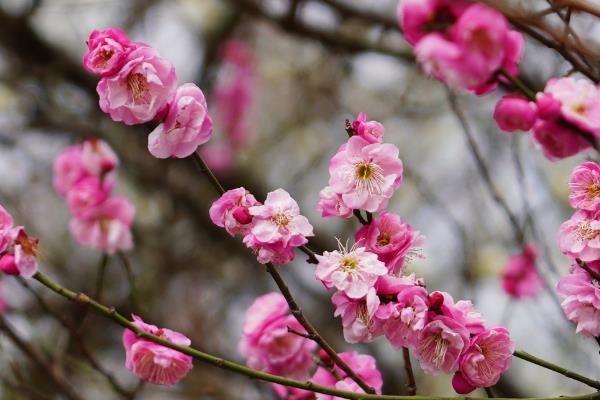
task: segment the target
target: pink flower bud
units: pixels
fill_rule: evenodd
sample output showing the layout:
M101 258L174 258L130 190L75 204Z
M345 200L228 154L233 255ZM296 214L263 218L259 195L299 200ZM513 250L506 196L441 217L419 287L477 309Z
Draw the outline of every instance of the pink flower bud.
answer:
M331 358L327 352L325 350L321 349L319 351L319 358L325 365L329 366L333 365L333 362Z
M520 96L514 95L506 95L500 99L495 108L494 118L501 130L508 132L512 132L516 130L527 131L532 128L537 118L537 108L535 104Z
M441 310L441 308L444 302L444 296L439 292L434 292L429 295L429 306L431 310L436 311Z
M239 223L243 225L250 223L252 221L252 217L246 207L238 207L233 210L232 214L235 220Z
M467 394L475 390L475 387L474 387L467 382L463 376L460 371L457 371L453 377L452 381L452 385L457 394Z
M19 275L19 271L16 264L14 255L12 254L6 254L0 258L0 271L4 272L5 274L12 275Z

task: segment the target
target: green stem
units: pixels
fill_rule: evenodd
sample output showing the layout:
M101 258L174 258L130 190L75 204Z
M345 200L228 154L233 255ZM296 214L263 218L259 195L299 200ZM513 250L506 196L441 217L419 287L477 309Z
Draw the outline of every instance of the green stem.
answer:
M163 338L147 333L136 326L113 308L102 304L82 293L77 293L62 286L40 272L32 277L39 282L56 293L72 301L91 308L98 313L104 315L123 327L134 332L138 338L142 338L186 354L200 361L253 378L283 385L353 400L479 400L483 400L487 398L469 397L460 396L456 397L401 396L356 393L339 390L328 387L317 385L309 381L300 381L286 378L255 370L210 354L202 352L190 347L175 344ZM542 398L526 398L522 400L600 400L600 391L589 394L578 396L566 396ZM584 381L564 372L566 370L522 352L515 352L516 356L526 359L516 353L522 353L536 360L534 363L556 371L556 370L545 365L550 365L560 369L562 374L577 380ZM600 385L598 382L585 378L589 381ZM576 376L582 376L572 373Z
M536 96L534 91L530 89L527 85L518 78L512 75L502 67L497 71L505 77L520 91L530 100L536 102Z

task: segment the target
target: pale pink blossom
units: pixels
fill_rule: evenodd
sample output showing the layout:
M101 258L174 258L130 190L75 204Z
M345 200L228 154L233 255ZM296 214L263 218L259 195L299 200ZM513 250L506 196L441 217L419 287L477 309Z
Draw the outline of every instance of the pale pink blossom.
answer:
M481 76L481 72L471 69L469 64L465 62L463 50L456 44L442 35L437 33L433 33L426 36L415 46L414 50L416 58L425 73L455 88L466 88L479 84L485 79L485 75Z
M33 276L37 271L38 267L37 256L39 240L31 237L26 233L23 227L17 226L9 230L10 243L4 254L0 257L0 270L5 273L11 275L20 275L27 278Z
M243 239L243 243L255 253L257 258L257 261L262 264L272 263L281 266L290 263L295 258L294 247L284 245L281 241L273 243L264 243L257 240L255 236L248 234Z
M66 147L54 161L53 166L54 173L53 178L54 188L60 195L65 196L74 185L82 179L89 175L89 173L83 163L82 156L82 148L80 144Z
M502 327L495 327L484 331L476 335L472 338L469 346L463 353L460 358L459 365L459 370L463 380L474 388L490 387L496 384L503 373L507 370L511 363L513 353L515 346L508 331ZM464 394L465 387L458 387L457 393Z
M521 253L511 256L505 266L502 275L502 286L505 292L512 297L523 298L533 296L539 292L542 287L543 283L538 273L536 265L537 253L537 249L531 245L526 245Z
M353 214L353 210L344 204L341 194L335 192L329 185L319 192L319 200L317 204L317 208L320 212L323 218L333 217L346 218L351 218Z
M569 202L572 207L579 209L591 211L597 211L600 207L600 166L594 162L586 162L579 165L572 171L569 182Z
M415 252L418 247L422 245L423 237L399 216L393 212L381 212L371 223L362 227L358 231L355 236L355 241L372 253L377 254L379 260L385 263L391 274L399 274L402 270L405 264L405 260L410 254Z
M375 339L381 332L381 325L376 322L374 318L380 304L380 300L374 288L370 288L366 296L360 299L354 299L349 297L342 291L336 292L332 297L332 302L335 307L334 317L341 316L342 322L344 339L349 343L369 342Z
M276 244L280 243L284 247L298 247L308 242L307 237L314 235L313 228L306 217L300 214L300 210L298 205L294 199L284 189L278 189L268 194L264 204L250 207L249 212L253 217L253 225L249 234L255 242L262 244Z
M591 212L583 210L579 210L568 220L561 224L558 234L558 244L561 252L566 255L572 258L579 258L584 261L592 261L600 258L600 223L598 212Z
M91 73L102 76L109 76L115 73L124 65L126 56L137 44L130 41L125 32L117 28L111 28L103 30L93 30L90 35L87 41L88 48L83 57L83 65L86 70Z
M377 121L367 121L367 116L365 112L360 112L352 123L352 127L356 134L364 139L370 143L382 143L384 135L384 125Z
M96 87L100 98L100 108L115 121L121 121L128 125L139 124L151 121L160 113L165 111L175 92L177 84L175 70L171 63L162 58L154 48L142 46L129 53L123 67L114 75L102 78Z
M211 138L212 130L212 120L208 113L208 107L203 92L195 84L187 83L177 88L175 95L170 104L166 118L163 123L159 124L148 137L148 148L151 154L158 158L166 158L171 157L184 158L194 153L198 146L206 142Z
M586 79L578 79L571 77L549 79L543 92L549 94L561 103L561 113L564 119L572 123L581 129L594 133L600 131L600 90L590 81Z
M542 148L544 154L549 160L554 161L572 156L591 147L590 143L581 137L575 132L561 121L543 120L539 120L534 124L532 137L535 143L539 144Z
M372 356L360 354L356 352L343 352L338 355L367 385L374 388L377 394L381 394L383 383L382 373L377 369L375 360ZM346 390L357 393L365 393L362 389L356 385L352 384L351 379L346 377L344 372L336 365L331 367L343 378L340 382L327 368L319 367L316 371L311 380L314 384ZM316 393L317 400L342 400L334 396Z
M402 291L398 294L396 300L381 306L377 314L378 317L385 320L383 327L384 334L393 346L398 348L403 347L412 348L416 347L420 331L424 328L428 321L428 311L427 292L423 287L413 286ZM385 309L385 314L381 313Z
M330 179L329 184L334 192L341 194L343 202L348 207L354 209L364 209L370 212L377 212L385 208L395 189L399 187L402 182L403 165L398 156L399 150L395 145L391 144L370 143L358 136L352 136L347 143L339 148L337 153L330 161L329 165Z
M249 208L260 204L250 192L244 188L240 187L226 192L212 204L209 210L209 214L212 221L216 226L223 227L232 236L239 234L244 235L249 232L253 218L249 211Z
M269 294L258 297L246 312L246 317L242 329L242 337L238 347L241 354L247 359L246 363L251 368L282 376L298 379L307 379L309 370L314 363L311 355L317 344L313 341L288 331L288 327L296 331L305 333L304 329L293 316L289 314L289 309L285 300L280 293L270 293Z
M584 270L575 265L571 273L561 278L557 286L557 293L563 300L561 304L567 318L571 321L577 324L576 332L586 336L591 336L596 337L600 336L600 283ZM598 273L600 269L597 261L588 263L588 267Z
M102 250L109 254L113 254L119 251L131 250L133 243L131 229L135 212L135 207L125 197L112 197L85 213L85 218L74 217L70 223L70 228L72 233L80 244Z
M503 131L512 132L517 130L524 131L529 131L533 126L537 118L537 109L536 104L518 95L505 95L497 102L493 116L498 125Z
M142 380L150 383L164 385L173 385L180 381L192 369L193 365L191 356L139 337L132 331L125 329L122 338L126 353L126 367ZM178 332L145 323L140 317L133 315L133 324L147 333L160 337L174 344L182 346L190 346L191 342L189 338Z
M356 247L348 249L340 245L340 250L331 252L326 251L321 255L317 255L318 265L315 272L315 276L319 280L328 288L334 287L343 292L350 298L357 299L364 297L377 281L378 277L387 274L388 271L384 263L378 260L376 255L367 251L364 247Z
M461 324L449 317L443 316L437 316L431 321L420 331L417 346L415 350L415 356L420 363L423 370L428 373L433 375L437 375L442 372L447 373L455 371L458 367L458 363L459 357L464 349L469 345L469 331Z
M81 157L83 165L89 174L97 176L104 176L115 169L118 165L119 161L117 156L114 151L105 141L93 137L85 140L82 144Z

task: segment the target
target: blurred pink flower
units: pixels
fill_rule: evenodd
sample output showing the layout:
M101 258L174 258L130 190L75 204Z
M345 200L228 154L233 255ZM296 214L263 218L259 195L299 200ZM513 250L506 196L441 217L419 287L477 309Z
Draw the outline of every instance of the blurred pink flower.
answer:
M332 302L335 307L334 317L341 316L342 322L344 339L349 343L370 342L376 337L381 334L381 326L374 319L375 314L380 304L380 300L374 288L370 288L365 297L358 299L354 299L347 296L344 292L340 291L336 292L332 297Z
M600 132L600 91L592 82L586 79L576 79L571 77L549 79L543 92L550 95L561 103L561 113L565 120L569 121L579 128L592 133Z
M180 381L193 368L192 357L183 353L139 337L133 332L125 328L122 338L126 353L126 367L141 379L154 384L167 385L173 385ZM172 343L183 346L190 346L191 342L189 338L178 332L144 323L140 317L133 315L133 324L144 331L167 340Z
M95 207L89 210L85 214L85 218L74 217L70 223L70 228L77 241L82 245L100 249L109 254L113 254L119 251L123 251L130 250L133 245L131 229L135 212L134 206L125 197L112 197Z
M115 121L121 121L128 125L139 124L151 121L160 113L166 110L175 93L177 83L175 70L171 63L162 58L154 48L142 46L129 53L123 67L114 75L102 78L96 87L100 98L100 108Z
M230 173L234 165L236 155L234 149L231 144L225 141L221 142L214 142L214 141L201 146L199 150L202 157L209 167L217 174L221 174L225 175Z
M111 28L103 30L93 30L90 35L87 41L88 48L83 57L83 65L86 70L91 73L102 76L109 76L115 73L124 65L126 56L138 44L130 42L125 32L117 28Z
M367 116L365 112L360 112L352 123L352 127L357 135L361 137L370 143L382 143L384 135L384 125L377 121L367 121Z
M119 163L118 157L110 146L104 141L94 137L86 139L82 144L81 155L82 162L86 170L89 174L103 177L117 167Z
M317 208L320 212L323 218L334 217L347 218L351 218L353 214L353 210L344 204L341 194L336 193L329 185L319 192L319 200L317 204Z
M533 141L541 146L544 154L549 160L554 161L572 156L591 147L589 143L570 128L559 121L545 120L539 120L533 125Z
M579 209L591 211L597 211L600 207L600 166L594 162L584 162L576 167L572 172L570 177L569 184L570 191L569 196L569 202L572 207Z
M500 99L496 105L493 117L502 131L511 132L518 130L523 131L529 131L533 126L537 118L537 109L536 104L518 95L505 95Z
M110 196L111 187L104 184L99 176L89 176L82 179L68 191L66 198L71 214L77 218L86 218L89 214L93 214L96 208Z
M0 253L4 252L12 242L11 231L13 227L14 222L12 217L10 213L0 204Z
M241 354L247 358L247 365L252 368L278 375L296 379L307 379L309 370L314 363L311 355L317 344L313 341L288 331L288 327L298 332L306 333L304 329L289 312L288 306L284 298L281 294L273 292L257 298L247 311L242 330L242 337L238 347Z
M237 234L244 235L248 233L251 227L251 223L253 218L249 211L249 208L260 204L249 191L242 187L226 191L218 200L213 203L209 210L209 214L211 219L214 224L220 227L224 227L227 232L232 236Z
M599 213L580 210L575 212L571 218L561 224L558 234L558 244L561 252L566 255L572 258L579 258L584 261L592 261L600 258L600 220L598 220Z
M370 212L377 212L385 208L395 189L399 187L402 182L402 176L403 168L402 163L398 157L399 150L395 145L391 144L370 143L358 136L354 136L338 149L337 153L330 161L329 165L330 179L329 184L334 192L341 194L343 202L348 208L357 209L364 209Z
M464 326L448 316L437 316L420 331L415 356L418 359L423 370L428 373L433 375L437 375L442 372L447 373L455 371L458 367L458 363L459 357L463 351L469 344L469 332Z
M516 298L523 298L533 296L538 293L541 288L543 283L540 277L536 266L537 252L536 248L532 245L526 245L521 253L511 256L505 266L502 275L502 286L505 292L509 295Z
M592 277L584 270L575 265L571 273L561 278L557 286L557 293L564 300L561 304L567 318L571 321L577 324L576 332L586 336L592 336L596 337L600 336L600 283ZM599 274L600 271L600 265L598 261L588 263L588 267Z
M198 146L208 141L212 133L212 121L209 115L206 101L203 92L195 84L187 83L176 89L175 96L170 104L166 119L154 129L148 138L148 147L151 154L158 158L166 158L171 157L184 158L194 153Z
M328 288L334 287L343 292L349 297L355 299L359 299L367 295L370 288L374 287L378 277L387 274L387 268L382 262L378 260L376 255L367 251L364 247L358 247L347 249L340 245L340 251L336 251L330 252L326 251L321 255L315 255L318 260L318 265L315 272L315 276L319 280Z

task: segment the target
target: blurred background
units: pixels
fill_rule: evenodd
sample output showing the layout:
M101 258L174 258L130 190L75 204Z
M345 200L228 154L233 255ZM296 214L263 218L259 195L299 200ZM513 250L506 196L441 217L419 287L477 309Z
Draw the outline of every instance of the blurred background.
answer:
M570 216L567 182L571 169L585 158L580 156L551 164L525 134L508 135L498 131L491 114L502 90L483 97L462 94L452 99L441 84L423 76L395 25L396 0L230 0L0 0L0 202L41 242L41 270L75 291L94 292L102 253L77 246L68 229L69 212L52 187L52 161L65 147L94 135L106 140L121 158L116 192L130 198L136 206L135 247L128 255L131 280L121 257L109 258L102 299L125 313L141 314L147 322L184 332L197 348L243 363L237 349L244 312L257 296L277 289L243 244L211 224L207 210L217 195L191 160L156 160L146 150L149 126L128 127L112 121L99 110L94 77L84 71L81 61L91 29L122 27L133 39L149 43L176 66L179 82L196 82L205 92L215 120L215 136L202 152L228 188L244 186L262 200L268 191L281 187L292 194L317 231L309 246L320 252L337 248L335 238L352 238L359 225L355 219L321 219L317 211L318 192L328 183L327 164L337 147L347 139L343 123L361 111L385 125L387 142L398 144L406 178L388 206L426 236L421 258L414 258L407 268L425 279L429 290L447 290L457 299L471 299L489 324L506 323L519 348L594 378L600 378L597 344L576 334L560 310L554 290L546 290L530 300L511 301L501 288L499 275L508 257L522 249L508 215L515 218L526 240L540 248L540 271L551 289L568 268L567 259L558 252L555 239L559 224ZM2 279L0 290L8 308L3 316L17 335L84 399L274 399L270 386L196 362L191 374L174 388L140 384L125 367L121 339L122 329L98 316L90 314L32 282L29 288L14 279ZM314 278L314 268L300 252L293 263L280 269L308 317L338 351L356 350L374 355L384 376L384 393L405 393L403 357L382 338L369 345L349 345L343 342L340 319L334 320L329 295ZM0 340L0 398L5 399L63 398L49 371L31 360L5 331ZM587 393L590 388L517 359L495 389L498 395L521 397ZM547 78L568 72L571 67L561 56L528 37L520 73L533 87L542 88ZM449 376L428 377L415 365L419 395L453 395ZM589 17L574 15L570 25L592 38L599 26ZM469 130L465 131L448 100L462 113ZM530 9L547 5L545 1L526 2ZM236 105L244 111L231 121ZM503 202L495 201L491 192L498 191ZM115 377L113 384L97 368Z

